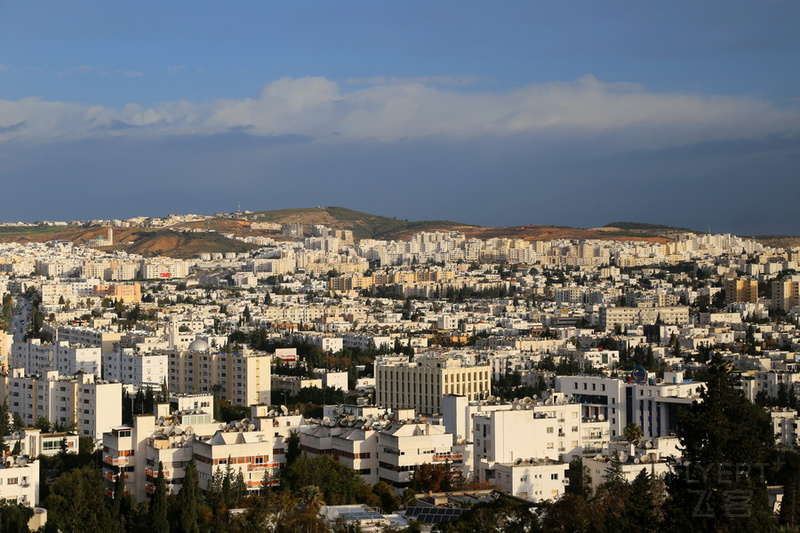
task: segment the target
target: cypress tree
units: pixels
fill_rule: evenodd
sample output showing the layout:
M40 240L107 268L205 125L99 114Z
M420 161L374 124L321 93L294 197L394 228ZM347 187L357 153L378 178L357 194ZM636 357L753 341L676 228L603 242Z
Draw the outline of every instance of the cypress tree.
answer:
M198 499L200 495L199 478L194 459L192 459L186 467L183 481L180 492L178 494L178 500L180 509L179 520L180 531L187 533L199 533L198 514Z
M717 353L708 364L708 372L701 398L684 411L679 411L677 431L683 453L681 463L674 465L673 472L666 478L670 496L664 512L667 529L678 531L694 530L701 531L769 531L774 524L766 487L766 479L775 461L775 439L769 417L762 408L748 401L742 392L735 389L735 378L729 366Z
M169 529L166 486L163 467L163 463L159 461L159 466L157 480L153 497L150 509L154 533L169 533Z

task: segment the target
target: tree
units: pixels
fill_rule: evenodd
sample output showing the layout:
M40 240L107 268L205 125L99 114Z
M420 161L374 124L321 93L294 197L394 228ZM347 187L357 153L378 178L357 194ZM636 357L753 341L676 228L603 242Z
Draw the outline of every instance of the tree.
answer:
M0 532L7 533L29 533L28 523L34 512L32 508L18 504L4 501L0 502Z
M163 467L163 463L159 460L159 466L157 479L154 493L150 508L151 519L154 533L169 533L169 528L166 485Z
M631 443L638 444L641 440L643 436L643 431L641 427L636 423L632 422L625 427L623 431L625 437L627 441Z
M298 431L291 431L288 439L286 457L286 464L287 468L291 466L300 456L300 437Z
M10 435L9 411L8 407L7 398L0 406L0 450L4 453L8 451L8 445L5 438Z
M625 527L626 531L649 532L655 532L660 531L662 518L661 511L661 502L663 498L663 484L654 480L644 467L643 467L630 486L628 497L626 501L624 515L626 520Z
M188 533L199 533L198 510L198 500L200 496L199 478L194 459L193 457L186 467L183 482L178 496L179 512L179 526L181 532Z
M678 413L677 433L682 449L682 463L674 465L672 473L666 478L670 496L664 513L670 530L719 530L761 531L769 528L773 520L768 500L765 477L774 458L774 437L770 418L762 408L748 401L741 391L735 389L735 379L730 365L715 353L708 365L704 387L700 394L700 400Z
M319 456L311 459L301 456L283 471L281 479L281 486L295 493L304 487L310 485L316 485L323 494L323 499L330 505L337 505L357 502L358 495L364 493L365 484L362 478L351 468L334 461L328 456Z
M33 427L40 429L42 433L49 433L51 429L51 425L49 421L46 416L39 416Z
M569 483L565 489L565 493L577 495L586 500L591 496L591 480L589 468L583 465L581 458L575 458L570 462L567 476Z
M108 533L113 520L106 504L103 479L99 471L90 466L85 466L80 468L62 473L56 479L50 488L50 492L45 501L45 506L48 510L48 520L62 532Z
M457 519L443 525L442 530L446 533L470 533L474 532L489 533L522 532L533 533L541 530L537 515L531 511L532 504L517 501L501 496L491 501L477 504Z

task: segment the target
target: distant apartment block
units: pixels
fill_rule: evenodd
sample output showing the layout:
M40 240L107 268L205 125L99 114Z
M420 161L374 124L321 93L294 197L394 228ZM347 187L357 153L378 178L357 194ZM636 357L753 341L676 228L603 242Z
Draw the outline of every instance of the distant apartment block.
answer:
M630 325L651 324L655 324L660 321L661 323L675 325L687 325L689 322L689 308L686 306L676 306L672 307L602 307L599 314L601 326L606 330L611 329L618 325L622 327Z
M725 303L729 304L737 302L749 302L754 303L758 301L758 281L754 279L737 278L727 277L724 280Z
M187 350L169 350L169 375L168 384L170 392L179 393L211 393L217 385L220 389L220 397L238 405L270 404L271 378L271 354L251 352L224 353L211 350L206 341L199 339L190 344Z
M376 403L382 407L393 408L411 408L422 414L433 414L441 412L442 396L446 394L464 395L472 401L489 395L491 368L488 364L471 366L465 365L460 359L444 357L433 357L417 358L413 363L406 357L392 356L378 358L375 363L376 387Z

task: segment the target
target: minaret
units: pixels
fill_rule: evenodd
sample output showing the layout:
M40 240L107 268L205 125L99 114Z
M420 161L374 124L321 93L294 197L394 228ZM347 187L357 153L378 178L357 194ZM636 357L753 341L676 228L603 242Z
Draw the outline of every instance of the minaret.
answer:
M107 233L107 245L109 246L113 245L113 227L109 227Z

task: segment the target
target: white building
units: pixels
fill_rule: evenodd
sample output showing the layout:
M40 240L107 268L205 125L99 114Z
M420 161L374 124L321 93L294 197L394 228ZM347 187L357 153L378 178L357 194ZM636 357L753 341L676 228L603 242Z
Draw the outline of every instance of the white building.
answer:
M546 500L554 501L563 495L568 481L567 473L569 465L560 461L539 459L529 460L519 459L512 463L497 463L486 473L492 475L488 479L501 491L516 497L538 502Z
M49 371L40 376L26 376L22 369L13 369L9 375L0 376L0 397L8 401L10 412L18 414L26 426L34 426L40 416L55 424L66 425L75 422L79 435L89 437L99 441L105 431L120 424L122 415L122 384L99 381L91 374L80 374L72 378L59 376L58 371Z
M101 365L101 348L79 345L72 345L66 341L58 341L54 344L42 344L40 339L31 338L24 342L13 342L10 368L23 368L27 374L41 374L56 369L62 376L71 376L79 372L90 374L100 377Z
M29 507L33 507L39 503L39 463L36 459L21 456L7 458L5 463L0 463L0 499L8 503L16 503Z
M494 475L492 471L496 463L513 463L520 459L539 459L568 461L582 452L580 405L568 403L559 398L549 405L536 403L518 404L515 409L488 412L476 414L473 418L473 448L476 474L480 480L491 480Z
M115 351L105 354L103 358L103 378L110 381L117 381L138 386L148 385L155 385L160 386L168 381L168 364L169 356L164 352L138 353L135 349L118 347Z
M210 413L197 409L169 413L166 404L159 404L156 415L135 416L133 427L123 426L114 428L103 436L103 470L106 481L106 494L113 498L113 486L117 476L124 473L126 477L126 486L138 501L144 501L154 492L160 462L163 467L168 492L172 494L179 492L186 466L193 457L196 462L201 489L205 490L216 471L231 467L235 476L242 471L248 490L260 490L263 482L277 486L279 470L285 466L286 444L291 433L302 429L305 420L299 415L280 416L267 411L266 406L253 406L251 419L229 424L221 424L213 420Z

